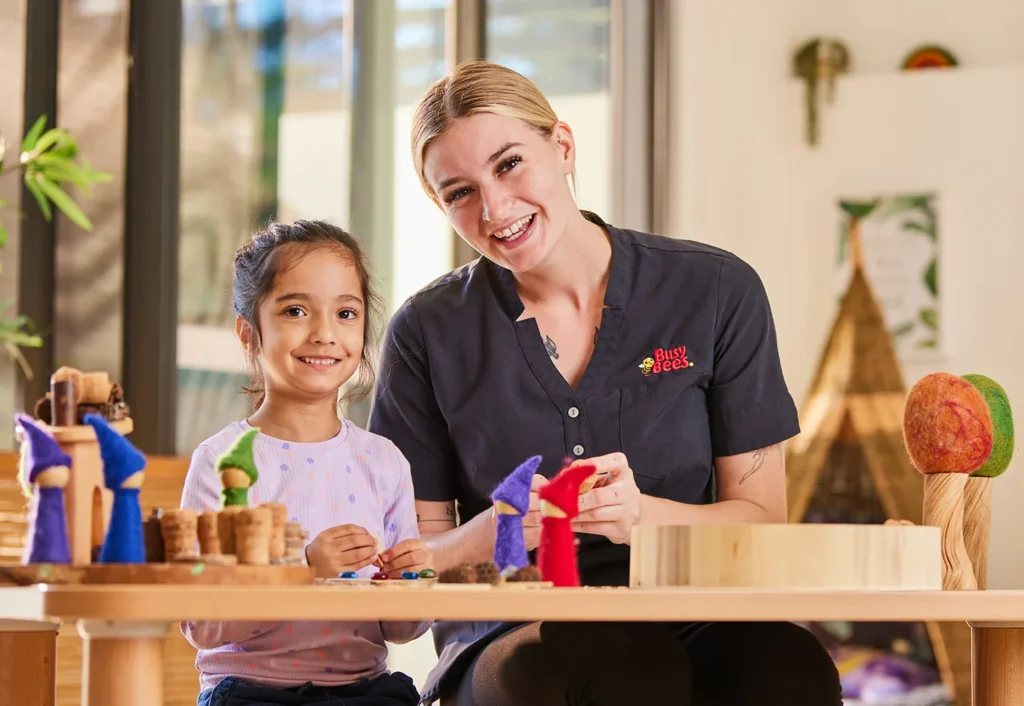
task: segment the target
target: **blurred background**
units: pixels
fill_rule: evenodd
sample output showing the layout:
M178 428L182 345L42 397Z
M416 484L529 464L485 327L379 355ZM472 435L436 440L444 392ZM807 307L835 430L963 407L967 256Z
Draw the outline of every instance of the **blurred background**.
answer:
M850 273L849 236L855 220L864 245L865 271L883 311L906 386L932 370L986 373L1002 383L1011 398L1024 399L1024 327L1017 307L1024 298L1020 205L1024 200L1024 2L1006 0L341 0L0 0L0 132L8 142L7 166L0 170L0 218L6 230L0 286L4 317L28 316L42 344L20 348L33 377L10 356L0 356L0 419L32 406L48 389L48 372L61 365L108 372L125 387L135 422L134 442L148 454L187 458L200 440L249 411L239 390L246 375L233 330L230 284L231 255L253 230L271 219L330 218L366 241L390 311L425 283L474 257L421 190L409 153L410 113L425 89L459 60L482 57L513 67L535 81L578 138L579 204L619 226L707 242L735 252L758 269L770 296L787 380L798 405L805 402ZM94 226L87 231L62 214L47 221L12 170L22 137L41 114L71 133L91 166L113 176L86 195L70 190ZM909 696L911 686L933 684L943 667L918 625L905 634L860 637L914 663L877 667L895 687L849 687L860 703L952 704L950 694ZM1024 567L1014 542L1024 529L1017 503L1024 491L1016 459L994 498L989 587L1024 587ZM423 640L397 651L398 665L419 679L433 663L432 645ZM848 625L814 626L840 645L854 640ZM346 413L360 425L369 410L358 404ZM180 673L185 694L195 676L186 662ZM0 434L0 449L12 450L12 438Z

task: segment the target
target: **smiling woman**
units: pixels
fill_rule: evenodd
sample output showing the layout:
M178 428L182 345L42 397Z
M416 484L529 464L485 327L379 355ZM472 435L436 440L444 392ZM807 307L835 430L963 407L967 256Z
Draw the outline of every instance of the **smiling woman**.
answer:
M637 524L785 522L786 513L784 454L780 445L799 431L796 409L783 378L770 306L758 274L734 254L699 243L621 229L576 206L571 185L579 154L574 134L532 82L507 67L476 60L459 66L429 89L413 116L412 155L422 186L461 237L483 256L423 288L395 312L385 342L369 429L392 440L411 462L419 526L440 570L493 557L496 530L490 492L527 457L543 457L531 486L531 509L540 490L568 458L594 464L607 481L581 495L572 528L580 537L578 560L582 585L628 585L631 530ZM462 706L495 706L635 703L836 706L842 702L838 675L829 655L808 631L791 624L695 624L648 626L440 623L434 627L440 662L424 686L424 698ZM538 510L521 517L525 548L537 549ZM800 681L786 680L789 664L804 663ZM728 660L729 680L716 679Z

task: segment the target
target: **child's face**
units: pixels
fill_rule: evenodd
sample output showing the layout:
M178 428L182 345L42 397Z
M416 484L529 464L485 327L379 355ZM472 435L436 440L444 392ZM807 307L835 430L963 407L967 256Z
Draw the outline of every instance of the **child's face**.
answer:
M325 247L304 253L297 258L284 251L273 286L258 309L261 337L258 359L268 388L275 396L296 397L311 400L321 397L335 397L339 388L353 375L359 364L363 349L365 307L358 271L344 252Z

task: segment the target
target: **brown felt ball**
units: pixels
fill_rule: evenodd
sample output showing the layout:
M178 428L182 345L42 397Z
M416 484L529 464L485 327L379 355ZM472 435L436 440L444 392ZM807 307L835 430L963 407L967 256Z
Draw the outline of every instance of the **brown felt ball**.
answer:
M970 382L952 374L939 372L927 375L917 382L908 393L904 409L903 430L905 444L913 465L922 473L971 473L981 467L992 453L993 443L992 419L985 398Z

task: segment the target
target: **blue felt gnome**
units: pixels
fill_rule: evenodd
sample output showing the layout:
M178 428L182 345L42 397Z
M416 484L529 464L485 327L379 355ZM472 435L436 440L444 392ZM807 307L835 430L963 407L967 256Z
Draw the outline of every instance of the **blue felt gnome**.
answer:
M31 532L23 559L24 564L52 563L57 564L71 564L65 505L65 491L69 478L72 459L60 447L55 440L26 415L15 414L16 421L22 432L21 461L22 484L35 487L34 506L30 522Z
M89 414L83 420L94 428L99 444L103 466L105 486L113 492L113 502L109 526L99 558L100 563L145 563L145 550L141 509L139 494L144 479L145 457L99 415Z
M496 514L496 537L494 553L494 562L501 573L513 572L529 565L529 560L525 545L523 531L523 517L529 510L530 491L532 480L542 460L542 456L532 456L522 463L505 478L491 494Z

